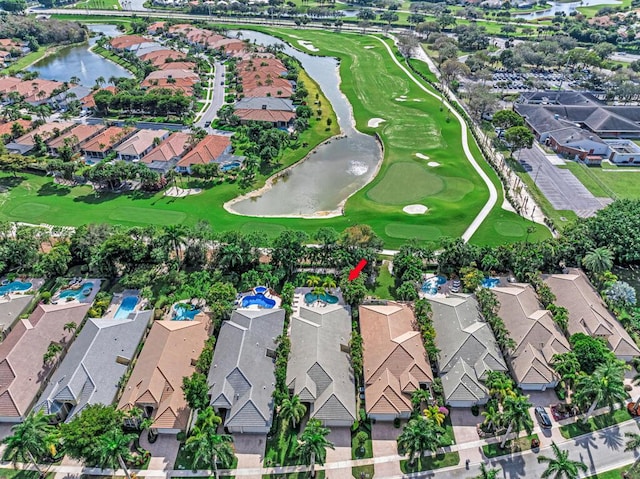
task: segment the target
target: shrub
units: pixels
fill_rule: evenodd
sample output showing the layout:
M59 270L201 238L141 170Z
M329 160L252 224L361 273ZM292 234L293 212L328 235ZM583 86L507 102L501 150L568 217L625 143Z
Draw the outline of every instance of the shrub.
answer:
M41 298L44 303L47 304L50 302L52 296L51 292L47 291L45 291L41 294Z
M399 418L395 418L393 422L394 427L396 428L400 428L400 425L401 423Z
M479 407L476 403L476 405L473 405L471 408L472 415L477 417L479 414Z

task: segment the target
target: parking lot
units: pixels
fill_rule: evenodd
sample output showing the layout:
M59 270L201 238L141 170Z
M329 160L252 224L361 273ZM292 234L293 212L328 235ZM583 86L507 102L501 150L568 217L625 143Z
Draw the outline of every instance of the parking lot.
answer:
M613 201L609 198L596 198L575 176L571 171L554 166L546 157L543 151L535 144L532 149L524 149L520 151L519 156L520 162L542 192L556 210L572 210L580 217L586 217L593 216L596 212Z

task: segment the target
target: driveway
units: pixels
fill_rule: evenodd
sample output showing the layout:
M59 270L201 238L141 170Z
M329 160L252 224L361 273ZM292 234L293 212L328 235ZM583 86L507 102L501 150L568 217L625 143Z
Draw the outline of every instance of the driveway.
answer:
M571 171L554 166L548 159L538 145L534 145L532 149L523 149L518 153L520 162L542 192L556 210L572 210L580 217L592 217L596 212L613 201L609 198L596 198L578 179Z
M163 434L159 434L157 440L152 444L148 442L147 436L147 432L143 431L140 437L140 446L150 451L152 457L149 464L148 469L153 470L159 470L168 471L173 469L179 448L179 444L176 435Z
M349 427L332 427L330 433L327 438L334 444L335 450L327 449L326 463L337 463L351 460L351 431ZM351 466L349 463L345 468L332 470L331 475L333 477L351 477Z
M470 408L452 408L450 413L451 421L454 432L456 443L460 444L468 442L473 442L479 440L479 437L477 431L477 424L483 422L484 417L479 414L478 416L474 416L471 412Z
M247 469L262 468L262 464L266 445L266 434L233 434L233 440L236 453L238 460L237 469ZM257 474L256 476L248 475L242 477L247 478L261 479L263 475Z
M398 428L394 427L392 422L378 422L372 425L372 436L373 458L396 455L397 453L397 437L402 433L402 427ZM399 461L387 462L375 464L375 477L393 477L401 474L400 465Z

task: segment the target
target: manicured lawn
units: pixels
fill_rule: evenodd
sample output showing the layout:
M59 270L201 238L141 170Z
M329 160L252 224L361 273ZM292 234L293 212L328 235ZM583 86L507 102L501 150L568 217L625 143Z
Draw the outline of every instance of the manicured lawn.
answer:
M601 167L597 166L588 167L583 165L572 162L567 162L566 168L570 169L583 184L586 188L596 196L611 197L614 195L620 198L626 198L633 199L640 198L640 170L636 168L619 167L615 165L605 164Z
M352 433L352 459L373 458L372 441L370 435L370 425L366 426L361 426L359 430L367 432L369 435L369 439L365 442L363 451L362 449L356 447L355 439L356 433ZM375 473L374 465L366 465L362 466L358 466L352 467L352 476L358 479L362 476L366 478L370 478L374 477L374 471Z
M604 414L590 418L587 424L583 424L581 419L574 423L569 425L561 426L560 431L564 438L571 438L605 428L628 420L632 418L626 409L618 409L612 414Z
M608 5L600 4L602 5L591 5L587 7L580 7L576 9L586 17L589 18L594 17L598 11L602 8L606 6L612 6ZM623 9L628 8L631 4L631 0L622 0L622 4L613 5L614 7Z
M413 465L409 465L409 461L405 460L400 461L400 468L402 472L406 474L408 473L432 470L441 468L454 466L460 463L459 453L455 451L453 452L441 453L423 458L422 460L416 459Z
M4 469L0 469L0 478L5 479L38 479L39 475L37 471L25 471L10 469L6 469L2 468ZM45 475L46 479L52 479L56 474L52 472Z
M623 473L629 471L631 465L602 473L590 476L586 479L621 479ZM640 478L640 474L628 477L630 479L636 479Z
M482 446L482 450L485 457L492 458L523 451L530 450L531 448L531 440L539 438L537 434L532 434L532 435L512 440L506 441L504 449L500 448L500 443L494 443Z
M118 0L81 0L72 7L78 9L85 9L108 10L120 10L123 8Z
M570 170L589 191L596 197L611 197L610 190L604 185L602 183L597 176L596 171L603 171L598 167L590 167L571 161L567 161L565 166L559 167L561 168Z
M487 187L464 156L460 139L460 126L455 119L446 122L446 112L439 112L439 100L425 94L392 62L384 46L372 37L351 34L302 30L277 29L275 33L287 40L294 31L296 36L312 42L322 54L340 57L341 86L352 105L358 128L365 133L379 133L385 147L385 159L378 175L371 183L350 198L345 207L345 217L317 220L245 217L228 213L221 207L225 202L244 192L237 184L229 183L206 189L202 194L179 199L139 193L121 195L103 194L97 198L87 186L69 189L53 185L49 179L23 174L24 181L1 196L0 220L54 223L75 226L89 222L121 223L125 225L185 223L194 224L200 220L209 220L216 230L264 231L272 236L286 228L298 229L312 233L321 227L330 226L340 230L354 224L368 223L391 249L412 238L437 244L440 236L460 236L488 199ZM512 213L500 210L501 200L472 240L477 243L494 244L525 240L528 222ZM310 146L286 151L280 163L284 167L296 162L323 139L337 131L337 121L333 121L332 132L325 132L327 107L320 122L312 121L312 128L301 138ZM410 203L425 204L429 209L425 215L408 215L401 210ZM499 188L497 177L479 155L477 147L473 144L471 150ZM368 128L367 121L375 116L388 120L377 128ZM549 237L546 228L538 227L529 240ZM441 166L431 167L415 153L427 155ZM313 99L316 86L305 80ZM260 176L254 188L261 186L266 178Z
M380 266L379 274L376 280L374 287L369 287L369 292L376 297L383 299L395 299L395 280L389 271L387 264L385 263Z
M311 472L301 472L299 473L278 474L264 475L261 477L264 479L306 479L311 477ZM316 470L315 474L315 478L321 479L325 479L325 470Z
M32 64L38 61L44 57L56 51L64 46L58 47L46 47L42 46L37 50L29 53L10 64L5 68L0 71L1 74L15 73L26 68Z

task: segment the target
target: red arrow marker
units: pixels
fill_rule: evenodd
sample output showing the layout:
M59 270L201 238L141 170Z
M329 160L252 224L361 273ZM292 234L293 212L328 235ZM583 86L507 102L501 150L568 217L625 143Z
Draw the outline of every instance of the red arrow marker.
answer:
M364 267L366 266L367 262L365 259L362 259L355 268L351 270L348 277L349 281L352 281L357 278Z

